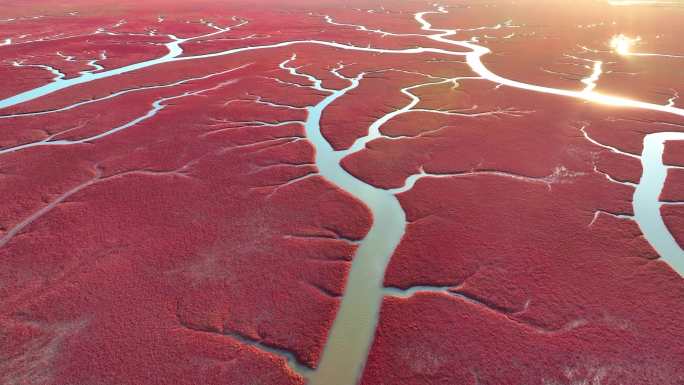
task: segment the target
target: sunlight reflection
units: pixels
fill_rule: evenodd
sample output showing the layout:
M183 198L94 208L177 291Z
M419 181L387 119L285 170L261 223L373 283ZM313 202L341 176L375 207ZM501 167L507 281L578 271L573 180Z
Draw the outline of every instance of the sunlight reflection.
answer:
M625 107L634 107L636 103L632 100L627 98L617 96L607 95L596 92L589 92L585 97L585 99L595 103L612 106Z
M637 36L636 38L631 38L623 34L619 34L612 37L610 43L610 47L617 53L624 56L629 55L632 47L638 42L641 41L641 37Z

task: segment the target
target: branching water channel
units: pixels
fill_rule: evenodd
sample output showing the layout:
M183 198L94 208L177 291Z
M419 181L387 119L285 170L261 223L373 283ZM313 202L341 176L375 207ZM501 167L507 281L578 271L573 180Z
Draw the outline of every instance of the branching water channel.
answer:
M342 158L354 152L362 150L369 141L379 136L379 127L395 116L413 107L418 102L414 97L408 106L385 115L371 125L366 136L359 139L348 150L336 151L321 133L321 117L327 107L357 87L366 74L361 73L354 77L347 77L341 74L342 65L332 70L332 74L349 83L342 89L323 88L321 79L300 72L289 64L296 56L281 63L281 68L296 76L302 76L311 83L310 87L327 94L320 102L307 108L308 115L305 124L306 137L316 149L316 164L322 177L363 202L373 213L373 224L368 234L360 243L353 261L342 302L328 339L318 370L298 370L302 366L291 364L292 368L307 378L310 385L353 385L357 383L364 366L373 337L383 296L388 292L383 289L383 279L389 259L404 234L406 223L405 214L394 194L406 189L385 190L374 187L346 172L340 165ZM671 103L660 105L601 94L593 90L600 75L601 66L594 66L588 87L581 91L564 90L519 82L504 78L491 72L483 63L481 57L490 53L489 49L470 42L449 39L460 31L458 29L435 29L425 18L431 14L448 13L442 6L435 10L416 13L414 18L425 34L396 34L364 26L337 23L329 16L324 16L326 21L333 25L354 27L362 33L377 33L386 36L422 36L430 40L459 47L457 51L424 47L396 50L357 46L317 40L286 41L267 45L242 47L215 53L193 56L183 56L182 43L229 31L231 27L223 28L212 26L217 31L197 37L182 39L169 35L172 41L166 45L169 52L162 57L133 64L115 69L83 72L77 77L69 79L57 77L50 83L0 101L0 109L18 105L70 87L174 61L196 60L238 54L242 52L311 44L353 51L392 54L412 54L429 53L465 57L467 64L482 79L505 86L564 97L579 98L591 102L629 108L643 109L684 116L684 110L677 108ZM684 275L684 253L667 229L660 214L659 196L665 182L667 168L662 161L664 142L670 140L684 140L684 134L677 132L661 132L645 135L643 152L639 157L643 167L643 174L634 194L634 218L646 238L664 260L677 272ZM433 176L422 173L409 178L406 185L409 189L418 178ZM83 102L53 110L58 112L96 101ZM435 84L456 79L432 79L424 84ZM50 144L49 140L34 144L25 144L22 148ZM167 85L145 87L145 89L166 87L185 83L181 81ZM7 117L43 114L47 111L3 116ZM123 91L97 100L108 99L131 91ZM162 108L161 100L153 106L155 112ZM401 90L411 98L410 90L418 85ZM0 154L11 152L17 149L0 149ZM274 355L279 353L273 350L267 350ZM61 142L54 144L66 145L70 143ZM50 71L58 70L45 66ZM110 130L107 135L116 133Z

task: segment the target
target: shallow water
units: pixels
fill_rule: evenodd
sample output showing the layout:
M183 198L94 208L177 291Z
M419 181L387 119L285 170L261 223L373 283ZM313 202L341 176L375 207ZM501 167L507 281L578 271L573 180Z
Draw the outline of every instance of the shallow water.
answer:
M318 369L309 376L309 385L348 385L356 383L364 365L375 330L383 294L382 287L386 267L393 252L405 231L405 214L394 195L384 190L376 188L354 177L340 166L341 154L335 152L332 147L321 134L320 127L321 114L332 102L358 86L361 76L351 80L351 85L342 90L336 91L315 106L310 108L305 127L307 136L316 149L316 162L320 175L361 201L370 209L373 215L373 224L366 237L361 241L355 254L338 314L331 331Z
M662 204L659 200L667 175L667 167L663 164L662 159L664 148L664 142L670 140L684 140L684 133L670 132L663 132L646 135L641 158L643 171L642 176L633 196L634 217L645 237L665 262L682 275L684 275L684 251L671 234L664 222L660 211Z

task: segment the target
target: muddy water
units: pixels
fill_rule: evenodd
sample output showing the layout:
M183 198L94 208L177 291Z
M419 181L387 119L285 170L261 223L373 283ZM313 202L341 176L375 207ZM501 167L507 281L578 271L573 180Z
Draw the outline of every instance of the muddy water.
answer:
M633 197L633 206L636 220L645 237L665 262L682 275L684 275L684 251L677 243L665 225L660 210L662 203L658 200L667 176L668 168L663 164L662 159L664 148L664 142L670 140L684 140L684 133L672 132L662 132L647 135L644 139L643 151L641 157L643 173Z
M305 127L307 137L316 148L316 163L321 175L365 204L373 213L373 224L368 234L360 243L354 258L339 311L330 334L318 369L309 376L309 385L351 385L356 384L365 363L369 348L374 335L383 294L382 287L385 269L394 250L405 231L405 214L394 195L384 190L376 188L350 175L340 166L341 154L336 153L320 132L321 115L326 107L352 89L357 87L362 75L352 79L350 85L344 89L334 92L318 104L310 108Z

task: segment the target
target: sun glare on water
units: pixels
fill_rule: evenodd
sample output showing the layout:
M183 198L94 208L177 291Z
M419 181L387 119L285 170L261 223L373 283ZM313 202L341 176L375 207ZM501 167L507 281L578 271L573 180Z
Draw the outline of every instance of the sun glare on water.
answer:
M631 38L623 34L619 34L612 37L610 42L610 46L617 54L625 56L631 54L631 48L642 39L638 36L635 38Z

